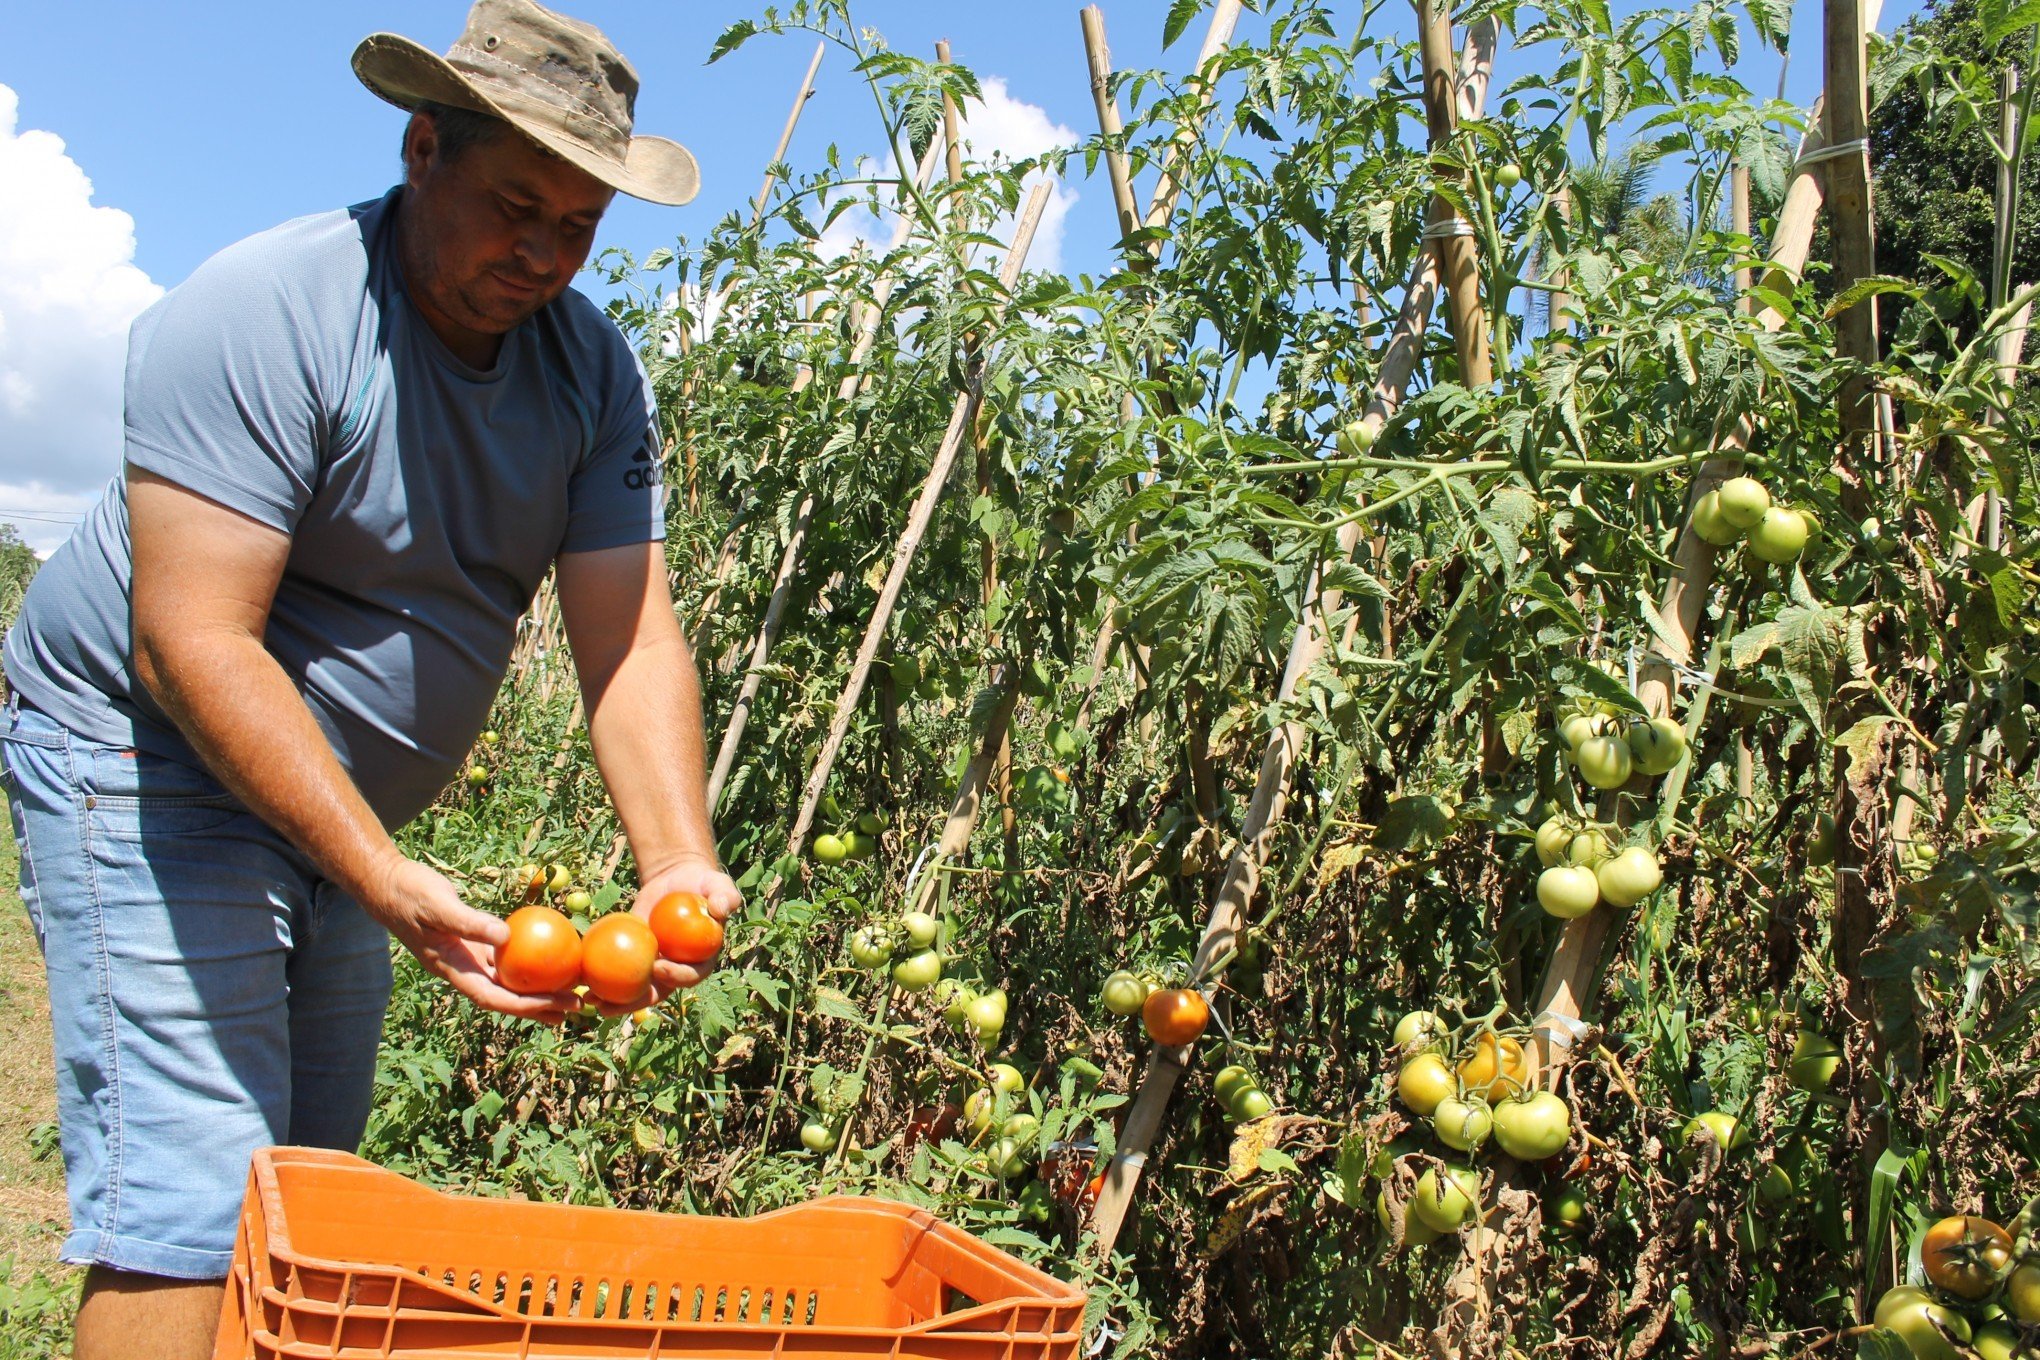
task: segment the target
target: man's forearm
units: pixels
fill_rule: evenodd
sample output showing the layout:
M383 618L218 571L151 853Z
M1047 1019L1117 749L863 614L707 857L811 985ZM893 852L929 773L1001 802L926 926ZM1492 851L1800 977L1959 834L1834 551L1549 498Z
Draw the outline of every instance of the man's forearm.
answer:
M699 683L693 659L676 623L670 632L629 649L599 687L589 686L586 698L591 737L599 767L643 875L649 876L684 858L718 859L706 797L704 737Z
M227 629L213 632L137 639L136 665L144 684L214 773L248 808L297 846L322 873L365 905L376 900L375 882L399 852L346 772L297 689L259 639Z

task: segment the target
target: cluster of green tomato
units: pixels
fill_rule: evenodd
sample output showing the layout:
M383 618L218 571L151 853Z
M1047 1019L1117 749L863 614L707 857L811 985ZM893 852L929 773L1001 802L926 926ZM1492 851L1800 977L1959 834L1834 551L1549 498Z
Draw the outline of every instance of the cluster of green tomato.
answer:
M983 1048L992 1049L998 1042L1007 1016L1008 998L1003 989L977 990L960 979L943 976L944 960L940 945L943 925L934 915L910 910L889 921L872 921L854 930L848 947L856 965L875 971L888 971L893 983L907 993L933 990L934 1001L942 1007L945 1020L956 1030L974 1037Z
M1041 1123L1027 1106L1025 1077L1016 1067L1006 1063L992 1063L989 1068L989 1081L971 1092L962 1104L962 1120L974 1143L983 1144L987 1166L997 1177L1011 1178L1023 1172L1030 1160Z
M1523 1162L1545 1162L1562 1152L1572 1134L1572 1110L1561 1097L1534 1085L1531 1059L1520 1040L1482 1025L1454 1064L1455 1031L1432 1011L1414 1011L1400 1018L1393 1035L1400 1062L1396 1085L1398 1099L1418 1118L1427 1120L1439 1144L1469 1159L1491 1140L1507 1155ZM1480 1175L1469 1162L1451 1161L1425 1169L1406 1208L1402 1241L1419 1247L1461 1228L1474 1217L1480 1200ZM1571 1231L1584 1219L1585 1201L1576 1189L1561 1184L1546 1196L1546 1220L1561 1231ZM1391 1208L1385 1188L1376 1204L1384 1229L1394 1231Z
M1636 773L1659 778L1673 770L1687 755L1687 740L1683 727L1666 717L1624 721L1618 708L1604 701L1580 697L1561 704L1556 715L1556 729L1567 758L1590 786L1606 792L1624 787Z
M1538 904L1551 915L1565 920L1582 917L1602 902L1624 910L1634 906L1664 881L1660 858L1646 844L1629 844L1617 851L1605 829L1556 814L1541 825L1535 835L1535 850L1543 869L1537 881Z
M823 833L815 838L812 847L815 858L823 864L833 865L848 860L868 859L878 848L878 837L887 827L886 817L880 812L865 812L852 819L846 818L831 798L824 798L820 811L827 820L838 825L848 821L849 825L840 831Z
M467 783L476 790L485 789L492 777L489 767L477 756L470 764L466 772ZM500 742L500 734L492 729L481 732L478 739L481 746L494 749Z
M1727 479L1719 488L1706 493L1693 502L1690 527L1703 541L1718 547L1726 547L1744 541L1753 557L1778 566L1794 562L1802 555L1817 524L1808 512L1774 503L1767 488L1756 479L1745 475Z
M1214 1080L1214 1091L1228 1118L1236 1124L1250 1123L1273 1114L1274 1104L1248 1068L1238 1064L1232 1064L1220 1069Z

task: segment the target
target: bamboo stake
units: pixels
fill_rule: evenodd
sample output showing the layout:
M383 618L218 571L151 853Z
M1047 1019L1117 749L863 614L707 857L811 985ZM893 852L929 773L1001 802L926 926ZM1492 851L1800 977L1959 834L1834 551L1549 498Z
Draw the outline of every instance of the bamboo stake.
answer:
M906 524L895 547L889 572L835 711L831 727L807 784L789 839L788 855L798 855L802 850L898 598L922 536L930 522L963 441L970 430L982 395L974 381L970 389L956 397L949 424ZM1001 274L1001 288L1008 293L1016 284L1050 193L1047 182L1036 185L1019 219Z
M1208 69L1214 60L1229 44L1242 10L1242 0L1220 0L1214 9L1196 65L1196 77L1201 83L1199 114L1180 126L1166 160L1144 225L1151 229L1164 227L1172 217L1185 187L1185 167L1216 94L1216 78ZM1160 258L1161 242L1159 237L1144 247L1152 258Z
M765 667L791 593L791 585L811 523L816 499L812 491L803 496L782 558L761 626L755 639L743 684L732 708L707 787L707 800L711 811L717 807L750 714L765 675Z
M1090 76L1090 85L1106 149L1105 156L1122 238L1130 237L1140 226L1128 160L1124 148L1124 125L1116 99L1111 90L1112 67L1103 14L1099 6L1093 3L1082 10L1080 16Z
M1738 164L1732 169L1731 188L1731 231L1746 240L1752 236L1751 191L1750 172L1746 166ZM1748 311L1753 304L1750 294L1754 271L1745 263L1735 270L1735 283L1739 310Z
M1462 385L1476 391L1492 384L1490 340L1479 295L1477 254L1471 226L1448 197L1438 193L1432 198L1424 233L1438 257L1440 272L1445 284L1453 340L1460 364ZM1451 13L1447 0L1420 0L1420 44L1425 90L1425 104L1430 145L1435 153L1446 146L1457 131L1459 106L1451 37Z
M1289 721L1270 734L1251 801L1192 964L1193 977L1202 980L1213 962L1234 945L1257 891L1272 832L1282 819L1294 765L1306 734L1301 724ZM1097 1255L1107 1260L1122 1228L1146 1158L1191 1049L1156 1046L1149 1057L1094 1210ZM1440 288L1439 256L1429 250L1420 252L1407 285L1402 306L1363 419L1377 432L1399 405L1421 355L1423 337ZM1295 630L1275 701L1277 708L1287 703L1326 647L1329 621L1339 607L1341 591L1321 585L1321 572L1314 572L1306 595L1312 602ZM1464 64L1472 77L1457 90L1463 116L1478 117L1484 102L1499 25L1490 17L1470 30ZM1362 521L1351 521L1339 528L1333 562L1349 558L1360 540ZM1435 86L1428 97L1440 97L1449 87Z

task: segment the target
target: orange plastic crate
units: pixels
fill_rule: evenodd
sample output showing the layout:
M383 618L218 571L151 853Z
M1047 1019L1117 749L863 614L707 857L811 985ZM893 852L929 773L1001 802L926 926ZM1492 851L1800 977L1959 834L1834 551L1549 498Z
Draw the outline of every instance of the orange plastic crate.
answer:
M834 1196L749 1219L723 1219L445 1195L347 1154L282 1146L256 1152L214 1359L435 1360L439 1357L517 1357L521 1360L737 1360L741 1357L925 1357L929 1360L1076 1360L1081 1336L1085 1294L908 1205Z

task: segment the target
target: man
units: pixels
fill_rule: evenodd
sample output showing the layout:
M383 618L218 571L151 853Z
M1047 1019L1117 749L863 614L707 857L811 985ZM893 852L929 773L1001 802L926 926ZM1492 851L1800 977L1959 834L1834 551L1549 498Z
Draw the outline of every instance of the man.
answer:
M393 34L365 39L352 64L371 91L413 112L403 138L404 182L379 201L289 223L224 250L135 323L126 384L126 472L37 578L7 645L6 775L27 901L46 957L57 1051L59 1110L73 1224L62 1258L89 1267L76 1331L78 1360L209 1357L250 1152L272 1142L354 1148L364 1129L390 972L388 934L477 1006L556 1022L577 998L513 994L493 970L504 921L465 905L451 881L400 854L388 834L424 808L460 764L483 724L511 653L515 623L550 567L579 672L597 760L637 859L641 912L667 891L698 891L725 918L740 898L718 863L705 802L698 682L666 589L659 441L648 385L629 345L590 302L568 289L614 191L677 205L696 192L696 163L678 144L631 134L636 75L600 32L521 0L480 0L445 59ZM701 973L662 962L645 1005Z

